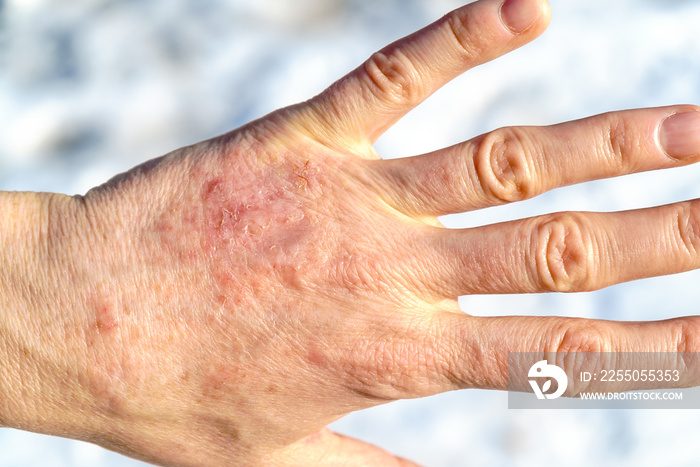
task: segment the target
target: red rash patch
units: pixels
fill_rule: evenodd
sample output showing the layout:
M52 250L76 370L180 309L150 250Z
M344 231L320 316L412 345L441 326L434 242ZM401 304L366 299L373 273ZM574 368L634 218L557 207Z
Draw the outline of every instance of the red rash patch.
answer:
M266 167L255 170L238 163L230 176L219 175L209 178L201 188L202 242L203 250L211 255L214 277L223 289L231 290L243 286L255 295L260 291L267 289L271 279L277 278L279 282L292 286L300 284L299 275L308 271L312 264L319 264L321 250L314 227L313 216L317 214L310 206L320 186L319 174L307 163L300 166L286 163L273 167Z
M329 211L326 207L336 186L331 184L326 171L322 171L320 161L289 161L280 155L267 163L249 161L242 154L216 161L215 167L201 165L191 168L185 191L167 207L151 226L154 237L144 241L156 241L164 264L175 260L205 268L201 279L213 281L212 300L227 307L244 308L257 304L280 292L280 287L297 290L312 283L321 271L328 270L331 257L336 251L336 223L328 222Z

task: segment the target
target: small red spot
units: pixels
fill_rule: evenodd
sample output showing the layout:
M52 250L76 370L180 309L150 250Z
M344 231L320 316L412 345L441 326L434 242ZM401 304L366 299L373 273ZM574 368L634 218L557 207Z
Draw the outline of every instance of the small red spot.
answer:
M216 177L208 181L204 186L202 193L202 198L207 200L213 197L221 197L222 193L221 194L222 189L221 186L224 180L220 177Z
M325 368L327 365L327 360L324 354L312 347L311 347L307 354L307 361L312 365L318 367Z
M202 389L202 395L208 398L217 399L223 399L234 393L234 386L247 377L243 368L233 365L219 365L212 368L205 374Z
M96 319L96 325L97 329L101 332L109 332L117 328L119 323L111 307L105 304L100 307L97 312Z

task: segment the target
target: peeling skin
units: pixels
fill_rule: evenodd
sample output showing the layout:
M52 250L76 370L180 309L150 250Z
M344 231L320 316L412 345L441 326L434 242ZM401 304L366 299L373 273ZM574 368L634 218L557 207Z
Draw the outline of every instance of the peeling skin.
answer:
M291 303L278 305L273 313L271 305L279 303L280 294L292 300L294 291L308 293L310 289L321 290L330 295L362 293L391 283L377 278L384 256L373 237L385 235L374 231L381 223L372 220L377 213L361 208L365 200L359 198L346 209L339 210L334 200L354 198L359 192L353 179L354 167L346 160L295 148L263 148L248 142L237 147L238 153L219 153L212 159L211 152L192 162L182 177L179 196L161 209L161 214L151 221L153 236L144 240L159 245L165 262L176 258L190 265L196 264L214 287L212 301L225 309L222 313L253 308L275 314L298 306ZM346 230L354 230L356 225L367 225L365 229L350 236ZM249 151L256 154L255 160L248 157ZM221 149L209 149L216 154Z
M281 407L270 409L281 394L289 395L296 380L325 381L346 366L338 351L347 337L345 330L366 327L373 317L379 297L396 293L396 282L385 273L384 258L395 257L383 239L408 237L403 230L387 232L382 203L367 204L362 167L340 155L314 152L315 147L251 148L249 142L240 140L233 150L214 141L173 164L177 158L166 156L146 172L140 171L90 194L88 208L115 192L125 200L118 210L104 218L97 231L106 246L99 276L87 274L85 337L88 374L81 383L98 402L101 414L137 413L154 423L167 423L160 394L168 394L172 401L194 399L187 423L214 424L215 417L248 420L240 425L217 425L210 435L243 446L261 433L300 422L288 419ZM164 187L143 193L143 176L159 179ZM292 397L301 404L308 395L309 384ZM287 441L289 430L284 429L275 440L276 445ZM144 387L158 388L151 397L142 395ZM291 357L299 366L287 365Z
M225 170L209 171L202 167L193 178L202 180L184 207L174 207L154 225L163 242L175 248L179 257L193 259L203 256L209 258L211 274L222 291L217 298L220 303L241 302L240 292L234 296L229 291L243 288L255 294L275 283L290 287L302 288L308 271L322 266L327 260L326 250L320 243L322 236L319 228L317 204L326 180L319 167L319 163L310 160L270 161L253 167L239 159L232 158ZM177 211L179 218L168 218ZM190 243L197 238L197 244Z

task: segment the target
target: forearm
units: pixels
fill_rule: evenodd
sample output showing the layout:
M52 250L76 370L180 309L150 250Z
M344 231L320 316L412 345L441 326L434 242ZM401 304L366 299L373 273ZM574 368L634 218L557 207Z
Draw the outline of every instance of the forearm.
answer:
M45 235L41 226L45 224L46 212L40 196L32 193L12 193L0 192L0 403L0 423L4 426L16 426L24 424L32 411L30 398L27 397L26 387L29 383L23 373L27 364L25 352L29 352L26 341L26 328L32 313L32 293L37 266L37 252L41 247L42 239Z
M56 270L50 267L52 251L50 237L51 221L50 217L51 203L61 196L35 193L14 193L0 192L0 426L11 427L47 433L65 432L66 427L60 418L67 410L65 389L57 378L59 364L65 363L65 336L60 336L57 331L61 325L56 319L59 306L50 299L61 284L56 283Z

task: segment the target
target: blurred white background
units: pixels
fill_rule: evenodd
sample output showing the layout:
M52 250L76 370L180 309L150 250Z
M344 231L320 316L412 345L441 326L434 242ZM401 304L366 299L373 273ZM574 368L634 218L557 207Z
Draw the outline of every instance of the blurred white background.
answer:
M141 161L231 129L277 108L314 95L380 47L436 19L462 2L451 0L0 0L0 189L80 193ZM617 109L684 103L700 104L700 1L686 0L552 0L552 27L538 41L504 58L473 71L446 87L380 139L378 150L386 157L408 156L452 144L494 128L514 124L548 124ZM578 465L700 466L698 415L695 411L508 411L505 393L464 391L417 401L403 401L354 414L334 424L336 430L373 442L428 466L501 466ZM698 313L700 271L647 280L586 294L464 297L461 301L464 310L477 315L523 314L580 316L626 320L657 319ZM700 166L638 175L557 190L527 202L443 219L450 227L465 227L559 210L617 210L656 205L700 196ZM0 467L120 467L144 465L87 444L0 429Z

